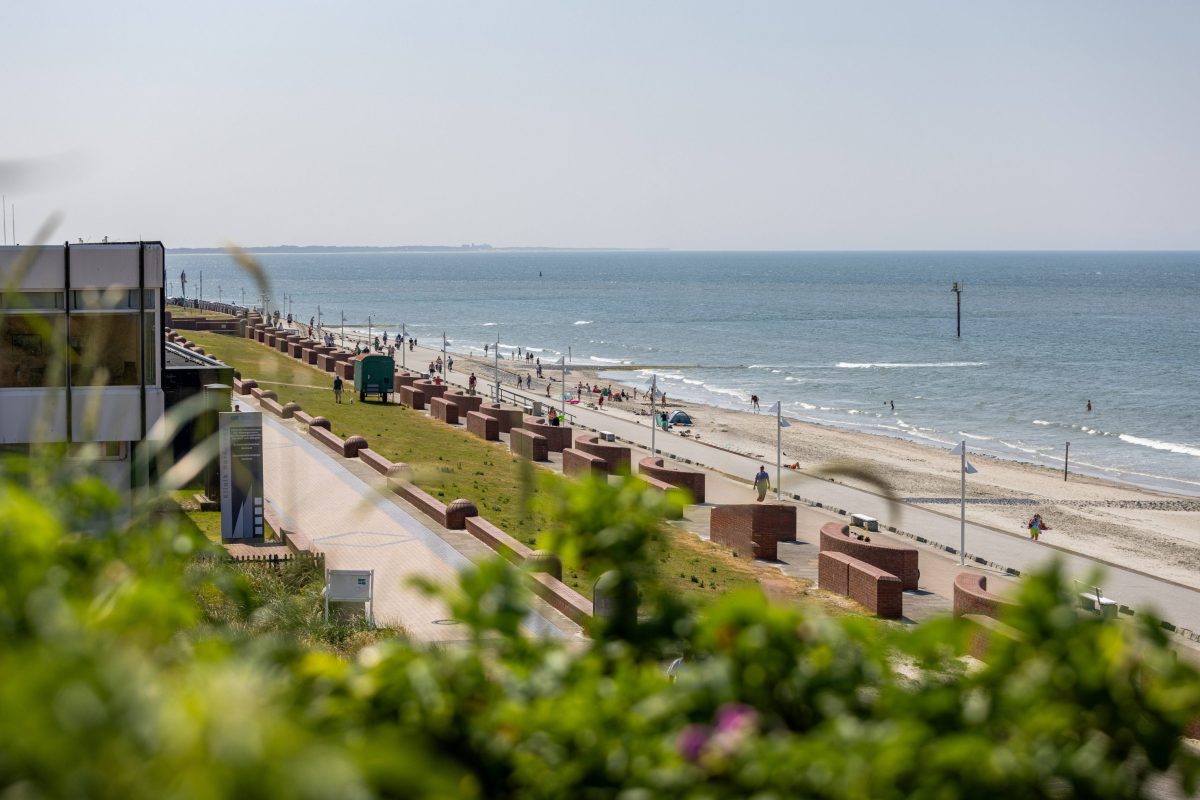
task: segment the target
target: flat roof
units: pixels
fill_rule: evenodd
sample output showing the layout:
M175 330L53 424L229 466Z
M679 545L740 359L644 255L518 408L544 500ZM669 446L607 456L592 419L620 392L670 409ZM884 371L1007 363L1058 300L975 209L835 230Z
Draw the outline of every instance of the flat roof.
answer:
M166 368L195 367L229 367L222 362L209 356L199 354L173 342L166 342Z

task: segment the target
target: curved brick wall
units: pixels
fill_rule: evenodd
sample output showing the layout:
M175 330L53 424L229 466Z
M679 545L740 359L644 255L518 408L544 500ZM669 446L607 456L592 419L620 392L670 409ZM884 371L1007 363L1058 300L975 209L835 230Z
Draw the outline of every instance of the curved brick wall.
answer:
M782 541L796 541L796 506L781 504L753 504L718 505L712 509L710 521L710 537L712 541L733 548L740 556L775 560L777 556L777 542Z
M418 380L413 383L414 388L424 393L427 402L435 398L443 397L449 387L444 383L440 385L435 384L431 381L423 380Z
M629 474L631 470L631 451L629 447L600 440L598 436L592 435L583 435L576 438L574 448L581 451L600 458L607 462L608 471L612 474Z
M820 552L840 552L877 567L899 578L904 590L917 589L919 579L918 556L916 549L879 541L868 542L859 540L841 532L844 526L840 523L832 522L822 526L820 533Z
M955 578L953 590L953 616L979 615L999 620L1006 609L1014 608L1016 604L987 591L987 576L974 573L961 573Z
M482 403L483 399L482 395L470 395L455 391L447 391L443 396L444 399L452 403L458 407L458 413L460 417L465 417L467 413L478 410Z
M690 492L694 503L701 504L705 502L705 476L703 472L666 466L664 458L651 456L643 458L639 461L639 474L643 475L673 486L684 489Z
M524 423L524 412L521 408L506 406L496 403L483 403L477 412L497 419L499 423L499 432L508 433L514 428L522 428Z
M571 447L573 429L565 426L551 426L542 418L531 418L523 420L523 428L546 438L548 450L552 452L558 452Z
M533 461L547 461L549 452L545 438L537 433L524 429L512 429L510 437L510 451L517 455Z

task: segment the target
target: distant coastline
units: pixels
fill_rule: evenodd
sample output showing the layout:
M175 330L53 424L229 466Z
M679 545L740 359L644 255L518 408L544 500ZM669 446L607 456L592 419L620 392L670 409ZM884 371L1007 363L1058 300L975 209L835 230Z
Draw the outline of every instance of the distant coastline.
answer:
M284 245L243 247L244 252L259 254L383 253L496 252L667 252L669 248L575 248L534 246L520 247L494 247L488 244L466 244L455 246L423 245L372 246ZM223 247L173 247L166 250L170 253L199 255L227 253L227 249Z

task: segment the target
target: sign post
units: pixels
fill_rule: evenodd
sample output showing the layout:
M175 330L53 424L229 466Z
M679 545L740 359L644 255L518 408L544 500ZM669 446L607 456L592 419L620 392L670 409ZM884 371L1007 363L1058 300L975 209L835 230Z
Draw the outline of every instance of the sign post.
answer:
M264 534L263 515L263 480L262 421L260 412L224 412L219 414L220 458L220 500L222 541L262 538Z

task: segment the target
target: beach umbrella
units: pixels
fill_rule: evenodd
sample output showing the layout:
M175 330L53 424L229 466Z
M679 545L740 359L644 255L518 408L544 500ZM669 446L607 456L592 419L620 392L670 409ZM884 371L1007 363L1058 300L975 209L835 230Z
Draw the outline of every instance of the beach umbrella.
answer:
M781 407L781 401L777 401L769 411L775 411L777 418L777 477L776 484L777 500L781 500L781 476L782 454L781 443L782 429L791 426L782 416Z
M961 488L960 497L960 565L965 565L965 500L966 478L967 474L974 474L979 471L967 460L967 452L965 439L951 451L951 455L957 455L961 456L960 477Z

